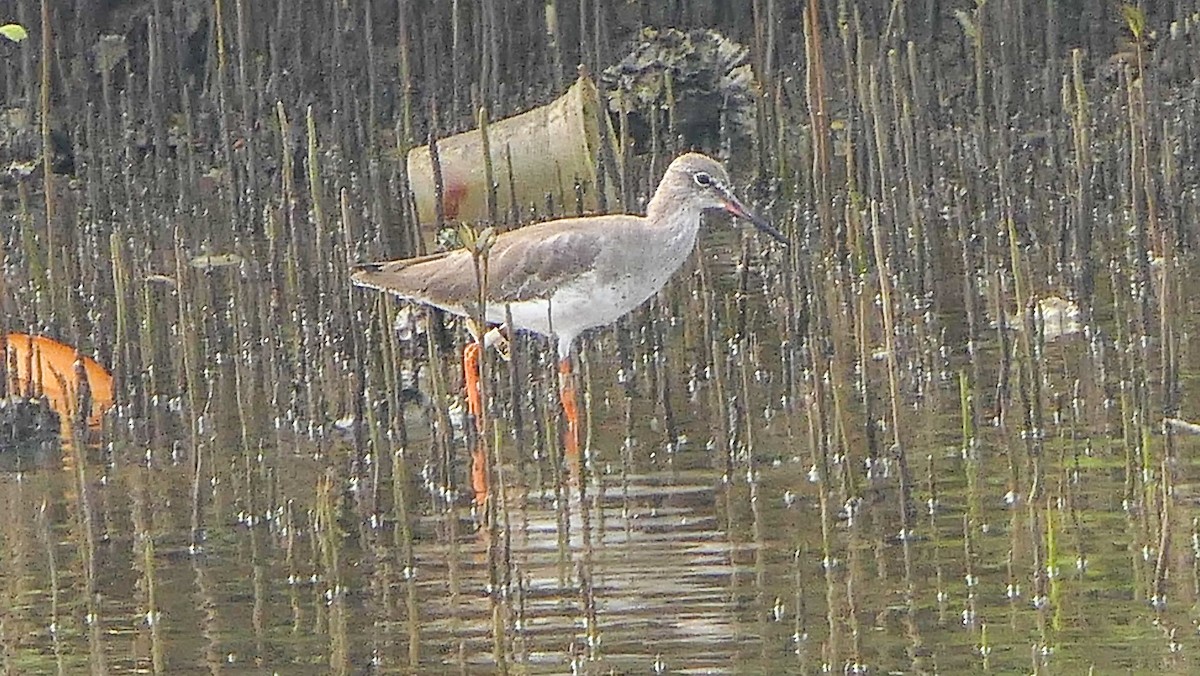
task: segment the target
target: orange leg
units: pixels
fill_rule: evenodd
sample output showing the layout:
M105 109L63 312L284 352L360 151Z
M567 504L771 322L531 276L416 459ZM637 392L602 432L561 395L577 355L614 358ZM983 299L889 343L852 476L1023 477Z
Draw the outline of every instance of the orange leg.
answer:
M473 341L464 346L463 360L464 376L468 410L475 423L480 434L477 438L475 447L472 452L471 473L471 483L477 505L484 505L490 493L487 462L487 454L482 435L482 400L480 386L480 362L482 347L481 342Z
M579 415L577 399L577 390L574 377L569 359L562 359L559 364L559 377L560 399L567 422L566 442L566 450L569 456L578 456L579 450Z
M477 424L481 421L482 405L480 390L480 367L481 345L477 342L470 342L464 348L463 357L464 377L468 408L468 412L473 416Z

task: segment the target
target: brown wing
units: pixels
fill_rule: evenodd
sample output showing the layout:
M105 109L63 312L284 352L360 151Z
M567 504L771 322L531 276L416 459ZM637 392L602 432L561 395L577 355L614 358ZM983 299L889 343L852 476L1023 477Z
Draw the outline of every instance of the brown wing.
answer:
M489 256L488 276L489 300L496 302L510 302L549 297L560 286L590 271L603 247L603 228L593 222L580 219L554 222L555 228L534 227L516 231L524 236L503 242L498 239Z
M502 303L549 297L559 286L591 270L603 247L606 227L625 225L623 216L589 219L565 219L538 224L501 234L490 249L488 259L488 301ZM477 298L476 272L471 255L464 249L416 258L360 265L351 276L355 284L387 291L404 298L446 307L459 307Z

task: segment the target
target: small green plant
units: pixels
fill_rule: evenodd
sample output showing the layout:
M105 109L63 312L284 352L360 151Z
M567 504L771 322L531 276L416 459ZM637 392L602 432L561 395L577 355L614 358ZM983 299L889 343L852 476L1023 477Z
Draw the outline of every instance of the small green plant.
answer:
M1145 32L1145 16L1142 10L1138 6L1126 4L1121 6L1121 13L1131 34L1134 41L1140 43Z
M0 25L0 36L14 42L20 42L24 40L28 37L28 32L22 25L14 23Z

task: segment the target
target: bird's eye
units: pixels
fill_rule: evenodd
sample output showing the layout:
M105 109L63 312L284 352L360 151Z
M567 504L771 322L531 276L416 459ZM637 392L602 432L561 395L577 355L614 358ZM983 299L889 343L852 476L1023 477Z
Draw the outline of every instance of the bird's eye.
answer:
M704 172L696 172L693 177L697 185L704 187L711 185L712 179L708 173Z

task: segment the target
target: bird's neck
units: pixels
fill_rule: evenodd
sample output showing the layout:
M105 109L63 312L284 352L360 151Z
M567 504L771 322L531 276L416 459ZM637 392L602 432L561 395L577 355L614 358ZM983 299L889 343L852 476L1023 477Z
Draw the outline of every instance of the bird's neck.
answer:
M647 206L647 220L656 227L682 232L694 232L698 230L701 219L701 213L697 210L679 208L680 200L672 200L659 189L652 198Z
M671 272L684 260L694 247L702 219L702 214L699 210L677 208L652 211L648 208L648 219L654 231L653 235L660 242L658 252L659 262L671 268Z

